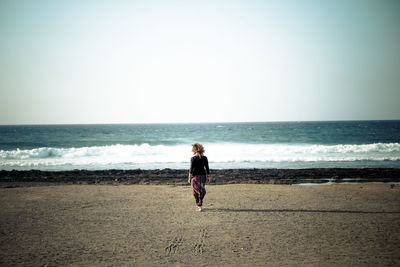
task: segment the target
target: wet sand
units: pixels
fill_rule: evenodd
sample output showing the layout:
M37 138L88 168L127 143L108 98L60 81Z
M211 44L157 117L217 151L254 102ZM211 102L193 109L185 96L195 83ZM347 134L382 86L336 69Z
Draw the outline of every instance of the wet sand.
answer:
M58 266L62 265L83 266L190 266L194 264L202 266L256 266L277 265L390 266L400 266L400 185L364 183L314 186L252 184L208 185L204 212L197 212L189 186L153 185L71 185L0 188L0 266Z

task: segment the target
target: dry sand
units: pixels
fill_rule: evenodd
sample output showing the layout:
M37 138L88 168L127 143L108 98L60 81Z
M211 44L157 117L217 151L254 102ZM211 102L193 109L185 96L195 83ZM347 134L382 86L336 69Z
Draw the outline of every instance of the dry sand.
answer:
M370 184L310 186L236 184L232 185L212 185L207 187L204 212L197 212L190 187L161 185L67 185L0 189L0 265L36 266L85 265L108 266L188 266L196 264L202 266L326 265L343 266L400 266L400 185L392 187L388 184Z

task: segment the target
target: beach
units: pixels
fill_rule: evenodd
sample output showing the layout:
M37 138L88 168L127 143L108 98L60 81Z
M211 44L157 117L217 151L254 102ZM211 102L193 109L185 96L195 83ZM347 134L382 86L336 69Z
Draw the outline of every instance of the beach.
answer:
M34 185L18 187L0 188L0 266L64 266L189 266L194 264L202 266L284 266L291 265L374 266L396 266L400 265L400 184L376 183L341 184L310 186L265 184L208 184L203 213L197 211L189 185L126 185L119 183L113 184L81 185L77 184L53 186L49 184Z
M0 64L0 266L294 266L400 266L400 58L400 1L126 1L16 1L0 1L1 35Z

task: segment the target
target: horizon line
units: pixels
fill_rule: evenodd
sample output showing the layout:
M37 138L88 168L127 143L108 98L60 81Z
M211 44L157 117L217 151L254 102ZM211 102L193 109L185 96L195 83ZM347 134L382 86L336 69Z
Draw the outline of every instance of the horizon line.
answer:
M39 126L62 125L119 125L141 125L146 124L144 125L169 124L219 124L252 123L288 123L311 122L354 122L361 121L359 122L365 121L363 122L372 121L400 121L400 119L349 119L345 120L287 120L265 121L213 121L205 122L207 121L201 122L109 122L87 123L30 123L4 124L0 124L0 126Z

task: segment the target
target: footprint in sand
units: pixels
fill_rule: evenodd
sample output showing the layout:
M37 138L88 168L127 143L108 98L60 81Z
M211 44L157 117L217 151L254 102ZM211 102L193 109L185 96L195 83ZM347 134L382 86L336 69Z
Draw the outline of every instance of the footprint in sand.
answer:
M171 256L169 255L174 254L179 250L179 248L182 243L182 236L176 236L168 243L170 244L166 247L165 248L165 252L167 256Z
M195 244L193 249L193 253L196 255L199 255L203 253L204 249L204 243L206 238L207 232L207 230L205 229L201 229L200 232L198 240Z

